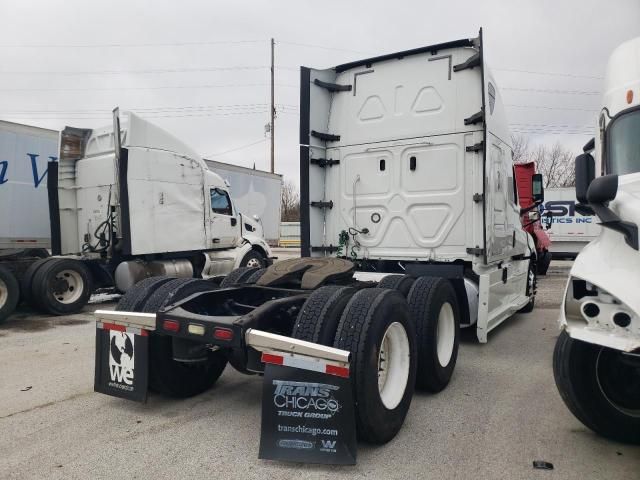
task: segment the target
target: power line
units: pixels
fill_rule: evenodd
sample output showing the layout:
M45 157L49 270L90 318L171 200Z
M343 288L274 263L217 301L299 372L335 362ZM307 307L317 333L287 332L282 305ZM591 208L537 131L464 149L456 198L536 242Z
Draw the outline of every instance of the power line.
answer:
M0 91L11 91L15 92L20 91L65 91L69 92L86 91L108 91L131 90L151 90L174 89L199 89L220 88L243 87L259 87L270 86L266 83L259 83L257 84L220 84L198 85L159 86L153 87L106 87L84 88L0 88ZM282 87L299 88L299 85L283 84L276 84L276 86Z
M500 68L496 68L491 70L518 73L523 73L537 75L555 76L575 78L582 78L602 80L605 78L601 76L596 76L577 74L561 72L549 72L528 70L510 69Z
M553 107L549 106L529 105L525 105L505 104L504 107L521 108L537 109L554 110L580 111L589 112L598 112L598 109L591 109L576 107Z
M162 69L130 70L74 71L0 71L0 74L5 75L62 75L66 76L81 75L111 75L134 74L155 74L176 73L199 72L226 71L249 70L261 70L269 68L265 66L228 66L226 67L208 67L184 68Z
M523 92L542 93L561 94L584 95L600 95L602 92L594 91L571 90L549 89L520 88L512 87L502 87L501 90L519 91Z
M314 48L327 50L340 51L352 53L365 54L370 54L370 52L367 52L356 50L347 49L335 47L330 47L321 45L293 42L282 41L278 41L277 44L283 44L287 45L294 46L309 48Z
M124 48L171 47L197 46L218 45L231 45L254 44L263 43L263 40L222 40L220 41L190 42L153 43L121 43L99 44L0 44L0 48Z
M266 138L263 138L259 140L248 144L247 144L236 147L222 152L210 154L204 157L222 156L220 155L222 155L240 150L262 143L266 142Z

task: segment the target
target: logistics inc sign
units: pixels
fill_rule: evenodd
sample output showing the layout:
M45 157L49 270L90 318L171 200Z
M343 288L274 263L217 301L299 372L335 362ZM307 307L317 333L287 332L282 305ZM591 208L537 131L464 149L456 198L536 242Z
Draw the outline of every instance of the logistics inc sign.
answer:
M576 212L575 206L577 202L569 200L555 200L553 201L548 201L541 205L541 215L549 217L552 224L564 224L585 223L589 224L596 223L595 216L584 216Z

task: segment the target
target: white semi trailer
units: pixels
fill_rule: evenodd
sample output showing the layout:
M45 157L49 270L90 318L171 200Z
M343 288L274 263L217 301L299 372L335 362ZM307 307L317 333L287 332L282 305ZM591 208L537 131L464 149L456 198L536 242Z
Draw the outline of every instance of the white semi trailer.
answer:
M47 256L50 243L49 217L47 206L47 175L49 164L58 160L58 132L41 128L4 121L0 121L0 322L13 312L19 300L20 292L19 280L27 269L34 261Z
M582 423L599 434L620 441L640 444L640 297L637 292L640 281L640 247L638 231L640 214L640 37L620 45L612 54L608 62L602 106L595 138L584 147L585 153L576 158L576 196L580 204L575 209L599 217L601 230L596 239L583 248L572 267L561 312L560 323L562 331L556 345L553 361L556 384L563 399L570 410Z
M394 437L403 424L415 387L437 393L448 385L456 364L460 326L475 328L479 341L486 342L488 333L515 312L532 310L535 296L535 244L521 226L507 125L499 90L485 61L481 32L478 38L460 40L377 57L322 70L301 68L300 141L302 258L280 262L266 269L238 269L225 278L218 289L195 279L189 284L159 276L132 288L121 301L116 312L97 311L96 390L109 394L142 401L148 386L167 395L190 396L212 387L228 362L243 373L263 372L266 364L279 364L351 379L356 429L361 440L382 444ZM109 339L125 334L132 344L149 346L135 355L137 369L150 375L131 374L126 385L109 373ZM280 412L289 418L327 414L304 403L309 408ZM279 445L313 448L315 444L283 433ZM312 387L300 374L287 380L292 392ZM536 202L542 201L541 178L535 175L532 188Z
M91 130L67 127L61 132L59 160L48 164L48 200L50 225L52 257L27 262L29 266L13 278L12 287L20 282L20 297L33 306L51 314L61 315L80 311L96 288L113 286L124 292L135 283L149 276L162 274L191 278L215 278L241 266L266 267L271 261L271 251L264 239L261 223L236 210L225 181L208 168L200 156L173 136L132 113L124 114L121 125L117 108L114 112L114 126ZM36 202L36 197L21 198L17 190L7 196L14 203L21 202L17 212L23 212L31 200L41 208L47 202ZM3 289L0 283L0 299L15 307L18 293L16 288ZM3 229L24 223L32 225L33 221L14 215L3 218ZM8 308L0 320L11 312Z

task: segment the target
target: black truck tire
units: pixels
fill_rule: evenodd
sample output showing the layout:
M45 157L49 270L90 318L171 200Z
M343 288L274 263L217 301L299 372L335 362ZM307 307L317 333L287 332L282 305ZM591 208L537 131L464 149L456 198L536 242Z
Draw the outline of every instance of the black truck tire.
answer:
M399 291L406 299L410 290L415 280L415 278L409 275L388 275L381 280L378 284L378 288L385 288Z
M45 312L54 315L65 315L77 313L88 303L93 289L93 284L91 272L81 261L69 258L49 258L38 268L33 277L31 288L31 303Z
M333 346L337 328L343 312L349 300L355 294L355 288L331 285L322 287L314 291L306 300L296 319L292 333L293 338L312 342L327 346Z
M267 267L267 262L264 256L259 252L255 250L251 250L244 256L240 264L241 267L258 268L258 269Z
M265 268L260 268L252 273L245 281L244 283L249 284L254 284L263 276L267 269Z
M537 274L541 276L546 275L552 259L552 253L548 251L543 251L539 256L537 264Z
M175 279L175 277L161 276L157 276L144 279L138 282L125 293L120 299L116 308L119 311L125 311L138 312L142 308L143 308L147 301L159 287L168 282Z
M253 267L240 267L233 270L224 278L220 284L220 288L225 288L233 286L233 285L245 283L246 280L260 269Z
M416 327L418 350L418 373L416 385L419 389L436 393L444 389L448 384L454 371L458 353L460 330L460 315L457 298L453 286L448 280L438 277L419 277L414 283L408 295L408 302L413 321Z
M554 378L561 397L571 412L586 426L595 432L605 437L616 441L640 445L640 361L615 350L573 339L564 331L560 334L555 347L553 361Z
M390 441L400 430L407 414L414 392L417 363L417 354L414 328L406 301L399 292L387 289L369 288L358 291L352 297L343 312L333 346L351 352L350 373L353 389L357 434L359 439L371 443L381 444Z
M528 272L526 294L529 298L529 302L525 306L519 310L519 313L529 313L533 311L535 307L535 298L537 286L537 277L536 270L531 263Z
M29 305L32 306L32 284L34 275L43 264L48 261L48 258L42 258L35 261L29 265L22 277L20 283L20 301Z
M0 323L7 319L15 310L18 303L20 294L19 289L19 285L17 280L12 272L4 267L0 266Z
M205 361L190 363L178 362L173 359L173 352L172 337L155 333L149 336L149 385L152 390L165 395L177 398L185 398L200 394L212 387L223 372L227 364L227 355L220 350L214 352L207 350ZM169 281L155 290L141 310L148 313L155 313L160 309L196 293L212 290L218 288L205 280L180 278Z
M217 287L207 280L188 278L177 278L163 284L154 290L147 300L144 305L143 311L149 313L156 313L162 308L184 299L193 294L217 289Z

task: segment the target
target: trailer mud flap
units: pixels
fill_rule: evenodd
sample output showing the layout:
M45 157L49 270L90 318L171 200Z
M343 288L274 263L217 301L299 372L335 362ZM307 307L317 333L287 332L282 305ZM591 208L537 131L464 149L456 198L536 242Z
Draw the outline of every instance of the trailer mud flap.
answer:
M143 329L98 322L96 326L96 347L95 368L94 391L139 402L145 402L147 397L148 383L148 352L149 332Z
M355 465L357 449L354 416L354 403L350 379L346 368L346 376L339 375L345 372L324 373L332 370L315 371L289 366L282 363L266 363L265 367L263 385L261 436L259 458L274 460L309 463Z

